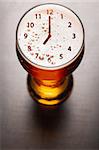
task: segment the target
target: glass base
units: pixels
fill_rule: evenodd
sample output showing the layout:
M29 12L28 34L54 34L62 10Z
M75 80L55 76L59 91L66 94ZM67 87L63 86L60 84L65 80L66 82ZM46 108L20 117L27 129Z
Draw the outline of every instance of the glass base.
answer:
M27 80L28 90L32 98L32 99L41 104L46 105L53 106L51 105L56 105L63 102L64 101L69 97L72 90L73 84L73 76L71 75L67 76L63 79L58 81L56 80L39 80L35 79L30 75L28 74Z

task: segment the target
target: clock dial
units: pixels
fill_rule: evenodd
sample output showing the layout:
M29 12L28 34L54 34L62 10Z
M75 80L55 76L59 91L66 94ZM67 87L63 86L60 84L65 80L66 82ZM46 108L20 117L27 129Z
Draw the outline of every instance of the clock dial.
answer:
M20 52L26 60L27 60L33 65L39 68L48 69L52 70L55 69L61 68L67 65L71 61L80 53L83 43L84 37L84 33L82 24L78 17L69 9L63 6L55 4L43 4L45 5L40 5L35 7L31 9L26 13L25 14L20 21L17 30L17 42L19 49Z

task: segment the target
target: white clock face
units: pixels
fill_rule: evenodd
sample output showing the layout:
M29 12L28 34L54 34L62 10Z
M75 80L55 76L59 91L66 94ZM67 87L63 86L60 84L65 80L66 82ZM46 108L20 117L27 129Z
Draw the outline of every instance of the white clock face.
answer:
M55 69L63 67L65 65L75 58L80 51L83 43L84 34L82 25L79 19L72 11L67 8L60 5L54 4L43 4L45 5L40 5L29 10L22 18L18 26L17 31L17 40L18 46L23 56L30 62L35 66L42 68Z

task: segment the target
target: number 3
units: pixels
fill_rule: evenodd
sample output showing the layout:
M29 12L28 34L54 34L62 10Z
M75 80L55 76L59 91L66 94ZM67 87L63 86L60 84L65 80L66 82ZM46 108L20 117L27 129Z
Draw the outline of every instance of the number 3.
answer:
M77 38L76 37L76 34L74 32L72 38L73 39Z

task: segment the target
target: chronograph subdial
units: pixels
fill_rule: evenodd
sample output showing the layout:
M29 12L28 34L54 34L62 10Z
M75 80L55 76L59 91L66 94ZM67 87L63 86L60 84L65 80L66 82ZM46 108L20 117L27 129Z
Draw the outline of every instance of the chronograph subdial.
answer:
M28 85L30 93L32 93L33 99L34 99L38 102L47 105L54 105L60 103L68 97L68 93L71 91L73 83L73 79L71 75L70 75L78 66L82 59L84 52L84 29L82 24L78 16L71 10L66 7L56 4L52 4L48 3L50 4L45 4L37 6L31 9L25 13L21 19L17 27L16 38L16 48L18 57L22 65L29 74L28 79Z

